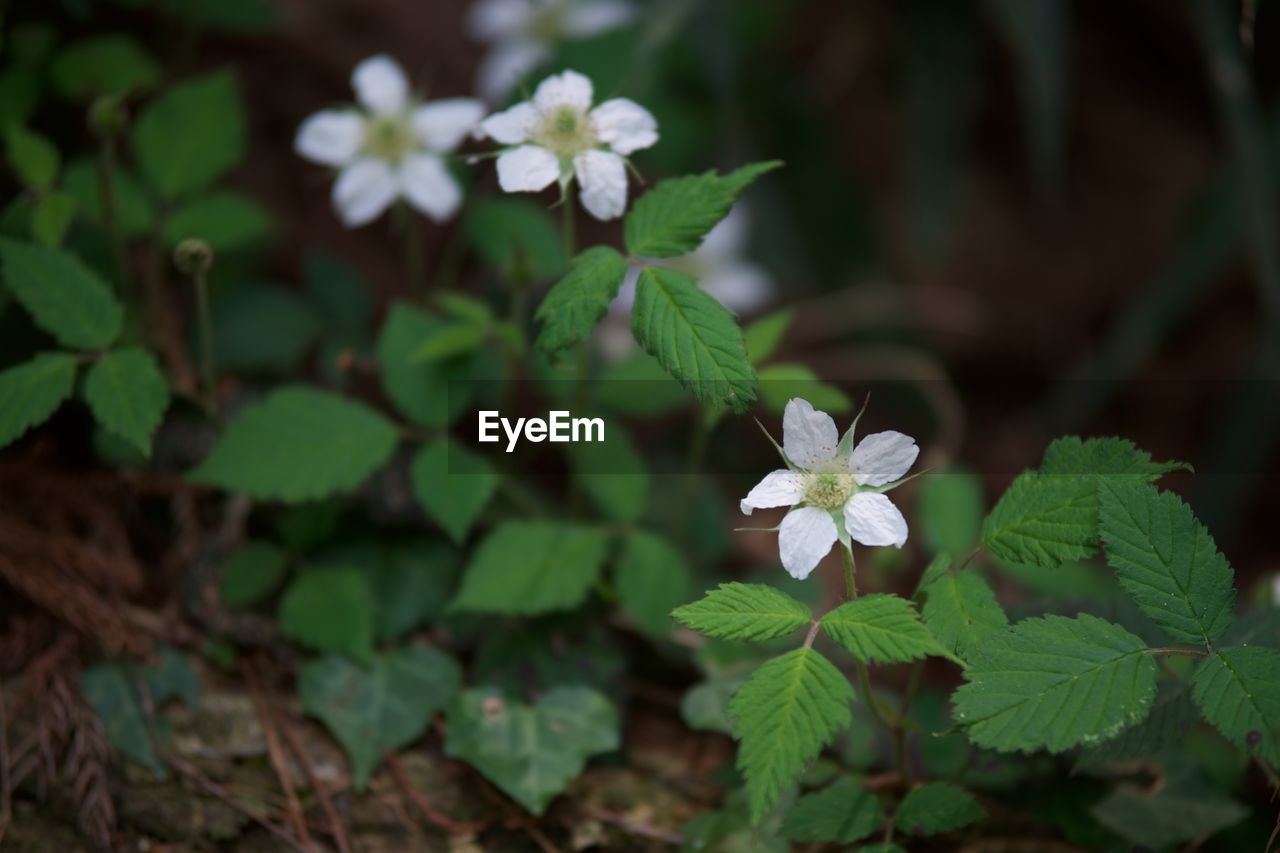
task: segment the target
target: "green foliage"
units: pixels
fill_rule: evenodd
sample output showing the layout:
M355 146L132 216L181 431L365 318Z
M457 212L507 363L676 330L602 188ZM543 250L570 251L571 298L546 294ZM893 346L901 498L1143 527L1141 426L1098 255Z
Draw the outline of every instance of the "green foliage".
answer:
M1132 843L1154 849L1171 849L1181 843L1207 839L1224 829L1240 822L1248 812L1244 807L1221 791L1185 770L1179 770L1168 779L1146 791L1133 786L1119 786L1091 808L1091 814L1104 826Z
M1053 441L1046 450L1040 469L1041 473L1049 475L1110 477L1115 476L1131 476L1143 481L1151 481L1171 472L1190 467L1181 462L1155 462L1148 453L1139 449L1130 441L1115 437L1081 439L1075 436L1067 436Z
M1199 719L1199 714L1191 698L1189 686L1185 683L1159 685L1159 691L1148 715L1142 722L1123 731L1119 735L1088 750L1081 758L1082 766L1093 767L1152 757L1178 742Z
M747 357L742 332L731 313L698 286L692 277L672 270L656 267L647 267L640 272L632 315L632 329L637 341L672 375L704 402L723 404L743 412L756 397L756 376Z
M463 541L497 489L500 480L486 459L467 450L456 441L444 438L423 446L414 457L410 473L415 495L426 514L443 528L456 543Z
M708 636L734 640L761 641L785 636L811 623L812 615L808 607L779 590L759 584L734 583L721 584L698 601L677 608L672 614L678 623Z
M410 541L378 548L369 564L369 575L377 605L376 637L381 641L394 640L422 625L433 623L443 615L455 585L460 567L457 553L441 542Z
M129 347L108 352L89 369L84 383L84 396L94 416L101 425L136 448L145 456L150 456L152 438L162 419L169 402L169 389L167 381L150 353L138 347Z
M9 129L6 136L6 149L7 161L18 178L28 189L38 193L48 192L54 186L60 166L60 153L47 138L21 127L16 126Z
M496 613L533 614L574 608L583 601L599 576L608 549L608 538L603 530L576 524L551 521L518 522L510 521L496 528L475 550L464 576L461 590L451 606L453 610Z
M355 569L325 567L304 569L297 574L287 588L279 605L278 616L282 631L289 637L305 647L322 652L342 652L364 664L371 662L375 614L372 594L365 576Z
M1274 765L1280 765L1280 651L1260 646L1237 646L1217 650L1199 664L1191 679L1193 698L1207 720L1245 753L1261 755Z
M626 524L635 524L641 519L649 505L650 489L650 478L644 459L634 446L626 430L616 423L611 423L602 441L572 443L567 446L567 454L577 480L582 486L586 494L602 515L611 520Z
M734 734L740 741L737 766L745 774L752 821L759 822L787 789L797 781L805 766L837 732L851 722L850 706L855 697L849 682L830 662L814 649L805 646L769 660L757 669L732 697L728 711L734 723Z
M895 818L896 826L905 833L913 835L932 835L951 831L982 819L986 814L984 809L971 794L958 786L948 782L931 782L912 790L899 805Z
M260 282L250 282L219 293L213 298L211 308L211 331L216 363L221 369L234 372L265 372L286 373L298 367L320 332L320 322L315 310L293 290L277 285Z
M959 558L970 552L980 538L984 503L982 484L979 478L972 474L952 470L923 478L919 495L919 522L926 545L936 553L947 553Z
M782 414L789 399L797 397L807 400L817 409L831 413L844 413L850 411L853 405L849 397L836 386L821 381L815 372L803 364L795 363L778 363L759 368L758 377L761 401L772 411Z
M558 687L547 692L531 705L517 702L494 688L480 688L463 691L453 702L448 713L449 728L445 748L447 754L466 761L528 810L541 816L552 799L579 774L590 756L619 748L619 724L616 711L602 694L585 687Z
M147 716L140 688L145 687L147 705L156 709L175 697L193 706L198 699L197 677L185 658L171 649L161 647L158 651L158 664L154 666L117 662L98 664L81 672L79 682L81 692L102 723L108 742L122 755L151 770L158 776L164 776L164 766L154 750L163 733Z
M834 640L847 649L863 663L897 663L915 660L931 655L950 656L949 652L943 647L920 619L920 615L910 601L891 594L871 594L849 601L830 611L821 618L822 629Z
M768 314L750 323L744 330L744 343L749 357L753 365L762 364L772 356L781 342L793 319L793 313L789 310L780 310Z
M250 606L261 602L274 592L287 573L288 565L285 553L276 545L263 541L251 541L244 544L231 555L223 567L220 588L220 598L223 605L232 608Z
M133 238L146 234L152 226L155 214L150 201L134 175L118 166L110 174L113 220L120 235L125 238ZM80 212L90 222L102 226L105 222L101 196L100 166L91 159L79 159L70 162L63 171L62 189L75 198Z
M864 787L860 779L846 778L837 781L818 792L802 796L786 815L782 827L782 834L791 841L804 842L849 844L867 837L877 830L883 821L882 809L876 796Z
M1053 615L1022 620L1006 632L994 634L972 652L965 683L954 695L955 717L975 743L1002 751L1046 749L1057 753L1079 744L1096 744L1145 719L1155 692L1155 664L1142 641L1120 627L1084 613L1074 619Z
M988 584L977 572L970 568L957 571L944 571L922 588L924 600L921 610L921 616L925 624L946 649L966 660L990 635L1002 633L1008 626L1008 619Z
M179 204L166 219L164 225L164 241L171 249L186 238L200 238L207 242L216 253L229 253L262 245L268 241L275 226L270 215L257 201L240 193L228 190L220 190L196 197Z
M77 364L74 356L64 353L40 353L28 362L0 371L0 448L19 438L29 429L46 421L73 392Z
M615 250L606 246L596 246L581 253L571 261L567 275L549 291L537 310L536 318L543 324L535 345L544 352L553 353L578 344L587 339L616 296L626 274L627 260Z
M782 165L778 160L745 166L723 176L711 171L701 174L662 181L638 200L627 215L624 222L624 238L628 253L635 257L665 258L685 254L697 248L705 237L728 213L739 196L757 177Z
M516 282L543 281L562 274L567 262L560 238L551 219L540 205L523 199L507 197L488 197L470 204L461 225L471 247L490 264L501 271L508 280Z
M129 35L114 33L89 37L75 42L61 49L53 60L50 70L55 87L66 98L86 101L102 95L118 95L150 88L160 80L161 68L152 56Z
M621 554L614 572L614 578L621 608L647 633L654 636L667 636L672 629L671 612L682 602L687 601L692 591L692 579L689 568L682 554L665 538L647 531L633 531L625 537Z
M132 132L133 149L142 175L164 200L174 200L205 189L240 162L246 145L246 123L234 76L227 70L175 84L152 101L139 113Z
M268 395L264 400L247 407L232 421L207 458L188 475L193 480L260 498L299 502L355 488L388 459L398 439L396 426L374 410L336 395L300 386L284 386Z
M423 735L433 715L447 706L461 686L461 670L451 657L433 648L415 646L372 656L365 666L359 665L333 654L304 664L298 673L298 693L304 711L324 722L343 746L351 761L355 789L361 792L385 753L405 747Z
M71 253L56 248L31 245L0 237L0 258L3 262L4 279L8 289L30 314L37 325L52 336L62 345L72 349L95 350L109 346L120 334L123 318L123 309L106 284Z
M73 196L65 192L55 190L42 195L36 202L32 211L31 224L31 234L36 243L46 246L57 246L61 245L77 211L78 204Z
M1159 493L1153 485L1129 479L1105 478L1099 486L1101 534L1108 563L1116 569L1119 582L1134 598L1141 609L1173 640L1211 646L1230 624L1235 595L1232 570L1204 526L1197 521L1188 506L1172 493Z
M440 330L445 323L441 319L405 303L392 303L378 340L376 349L382 387L400 412L420 426L439 427L446 425L459 415L467 401L456 390L451 394L448 385L449 378L464 378L465 374L458 371L457 360L443 363L426 361L415 358L422 342Z

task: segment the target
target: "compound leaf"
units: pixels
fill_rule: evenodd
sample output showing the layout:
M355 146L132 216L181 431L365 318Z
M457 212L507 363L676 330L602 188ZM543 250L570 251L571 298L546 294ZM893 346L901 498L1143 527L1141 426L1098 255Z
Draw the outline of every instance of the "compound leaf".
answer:
M925 625L911 602L898 596L887 594L872 594L846 602L823 616L821 622L823 630L835 641L846 648L864 663L893 663L908 662L930 655L951 656Z
M76 374L76 358L68 353L40 353L28 362L0 371L0 448L19 438L29 429L47 420L72 393Z
M787 635L811 623L812 615L808 607L784 593L765 584L723 583L699 600L676 609L672 615L679 623L708 636L734 640L759 641L773 639Z
M127 441L145 456L150 456L153 434L160 424L169 402L169 387L153 356L142 348L130 347L109 352L91 367L85 378L84 396L97 421L106 429Z
M94 350L108 347L120 333L124 311L108 286L73 254L57 248L27 244L0 237L0 257L3 261L4 280L10 291L30 314L35 323L65 347L84 350Z
M1199 665L1191 679L1193 699L1208 721L1245 752L1260 754L1274 765L1280 763L1280 651L1262 646L1235 646L1217 650Z
M544 352L553 353L582 342L589 336L616 296L626 274L627 260L614 249L606 246L596 246L581 253L572 260L567 275L552 287L539 306L535 316L543 325L536 342L537 347Z

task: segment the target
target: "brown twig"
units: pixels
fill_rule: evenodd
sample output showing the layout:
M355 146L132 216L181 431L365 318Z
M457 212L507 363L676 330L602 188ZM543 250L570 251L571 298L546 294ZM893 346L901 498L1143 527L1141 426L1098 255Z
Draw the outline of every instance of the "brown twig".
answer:
M290 819L303 847L309 850L313 847L302 807L295 790L291 773L276 731L265 688L252 662L245 660L241 668L246 680L251 698L262 726L270 760L285 795Z
M206 776L194 766L172 754L164 753L163 758L168 765L181 774L190 779L208 793L220 800L261 827L299 853L311 853L309 846L303 846L288 830L255 811L237 799L225 788Z
M384 761L397 784L403 792L432 824L456 835L472 834L484 828L489 821L477 821L469 823L459 823L437 809L429 801L413 784L396 755L389 752L384 755Z

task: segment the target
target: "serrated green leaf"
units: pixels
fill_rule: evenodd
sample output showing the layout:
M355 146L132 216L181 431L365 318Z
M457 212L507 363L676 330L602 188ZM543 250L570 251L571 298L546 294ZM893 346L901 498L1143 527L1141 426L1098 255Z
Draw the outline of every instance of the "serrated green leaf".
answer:
M677 609L671 614L680 624L709 636L735 640L760 641L782 637L810 624L813 617L808 607L779 590L760 584L747 584L734 582L721 584L699 600Z
M971 794L958 786L948 782L931 782L912 790L902 801L895 816L895 823L904 833L914 835L934 835L957 829L984 818L987 813Z
M188 475L193 480L260 498L299 502L353 489L361 483L389 458L399 437L395 425L374 410L334 394L299 386L286 386L272 392L266 399L245 408L229 425L207 458Z
M1042 476L1035 472L1023 472L1011 485L987 517L983 525L982 539L985 546L1001 559L1051 568L1066 562L1089 558L1098 548L1096 486L1086 477Z
M0 237L0 258L3 262L4 281L13 295L31 315L36 324L51 335L62 345L73 349L92 350L108 347L120 333L124 310L107 285L74 255L64 250L27 244Z
M285 552L273 543L262 541L249 541L236 550L223 566L220 587L220 600L224 606L234 608L250 606L263 600L274 592L287 573L288 565Z
M994 634L973 650L964 685L954 693L955 717L975 743L1001 751L1046 749L1058 753L1078 744L1096 744L1145 719L1154 696L1156 667L1142 640L1116 625L1083 613L1074 619L1053 615L1022 620L1006 632Z
M890 594L871 594L849 601L822 616L821 624L825 633L864 663L896 663L913 661L930 655L951 656L921 620L920 615L909 600Z
M187 238L199 238L208 243L216 253L230 253L262 245L268 241L274 228L272 217L260 203L241 193L229 190L218 190L184 201L171 212L164 222L164 241L171 249Z
M461 590L451 606L453 610L498 613L534 614L574 608L582 602L599 576L608 548L608 538L604 530L575 524L545 521L529 522L511 521L497 528L477 547L465 572Z
M374 656L365 667L334 654L305 664L298 673L298 693L304 711L324 722L345 749L352 765L355 790L362 791L385 754L407 746L423 735L433 715L447 706L461 686L461 671L457 663L445 653L429 647L415 646Z
M148 104L140 113L134 125L131 140L140 172L163 199L173 200L206 188L237 164L243 157L247 135L243 108L232 72L221 71L174 85Z
M161 68L154 58L129 34L111 33L89 37L75 42L61 49L54 58L50 69L54 85L64 97L86 100L99 96L123 94L132 90L146 89L157 83L161 75Z
M884 819L883 812L877 797L865 788L858 778L846 778L837 781L820 791L801 797L784 818L782 830L783 837L796 842L827 842L849 844L867 837L880 827Z
M734 723L734 735L740 742L736 766L745 774L752 821L758 823L786 790L798 780L805 766L839 730L849 725L851 718L850 704L856 699L849 681L824 657L813 648L799 648L772 659L757 668L731 699L729 713Z
M1199 719L1199 713L1192 701L1189 685L1184 682L1159 684L1157 696L1146 719L1140 723L1121 732L1118 736L1096 746L1083 754L1078 766L1095 767L1132 761L1141 758L1148 758L1177 743Z
M410 473L415 494L425 513L444 528L454 542L462 542L492 497L500 480L486 459L467 450L457 441L444 438L424 445L415 456Z
M323 652L342 652L363 663L369 663L372 653L374 622L374 610L372 593L364 574L354 568L307 568L299 572L290 583L280 602L278 616L283 633L306 648Z
M581 253L571 261L567 275L550 289L534 316L543 324L535 345L542 351L550 354L580 343L587 339L616 296L626 274L627 260L615 250L606 246L596 246Z
M647 266L639 275L631 325L636 339L664 368L702 401L727 405L743 412L756 397L756 375L747 357L741 330L731 312L700 288L692 277L669 269Z
M747 352L753 365L759 365L766 361L773 355L790 325L793 318L793 311L788 308L773 312L751 322L744 330L744 341Z
M1190 508L1171 492L1160 493L1150 484L1129 479L1107 477L1099 485L1101 534L1108 563L1116 570L1119 583L1132 595L1141 610L1173 640L1212 646L1230 624L1235 597L1232 570L1205 527L1196 520Z
M614 575L615 585L622 610L634 619L643 631L653 636L664 637L670 634L672 627L672 611L682 602L687 601L691 593L692 577L683 555L665 538L646 531L632 531L626 537Z
M924 623L945 647L960 657L967 660L975 649L990 636L1004 631L1008 626L1008 619L990 587L983 578L971 568L955 572L945 571L922 589L925 597L921 612Z
M75 198L68 193L56 190L44 194L36 201L31 218L31 236L40 245L54 247L61 245L75 216L78 204Z
M394 640L423 625L433 624L442 616L453 593L461 567L458 553L440 541L411 541L379 549L370 571L370 579L377 604L376 637L383 642Z
M1150 454L1139 449L1130 441L1116 437L1091 438L1083 440L1074 435L1055 439L1047 448L1039 470L1043 474L1055 475L1132 476L1149 481L1176 470L1189 469L1187 464L1179 462L1158 462L1153 460Z
M1217 650L1199 664L1191 679L1193 698L1207 720L1245 753L1261 755L1274 765L1280 764L1280 651L1260 646L1237 646Z
M1135 844L1154 849L1171 849L1181 843L1210 838L1221 830L1238 823L1249 814L1249 810L1202 779L1185 772L1177 773L1146 790L1130 785L1118 786L1090 809L1090 813L1104 826Z
M449 756L465 760L532 813L541 815L549 803L579 774L590 756L619 748L619 724L616 711L602 694L584 687L559 687L546 692L532 706L517 702L493 688L480 688L464 691L453 701L448 714L449 729L444 749Z
M624 219L624 237L628 252L635 257L661 258L678 256L695 250L712 228L724 218L745 188L759 176L782 165L778 160L745 166L723 176L711 171L701 174L662 181L638 200Z
M102 426L131 444L146 456L150 456L152 438L162 419L169 402L169 387L152 354L140 348L130 347L109 352L95 363L87 373L84 386L85 398L96 419Z
M0 447L4 447L20 437L29 429L46 421L73 392L76 369L76 357L65 353L41 353L28 362L0 371Z
M37 193L50 191L57 179L61 158L57 148L45 137L19 126L10 127L6 135L6 152L8 164L23 185Z

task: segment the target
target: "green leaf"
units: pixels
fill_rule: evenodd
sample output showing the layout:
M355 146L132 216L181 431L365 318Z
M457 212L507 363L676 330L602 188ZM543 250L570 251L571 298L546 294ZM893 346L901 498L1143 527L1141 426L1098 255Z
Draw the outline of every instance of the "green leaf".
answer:
M587 339L617 294L627 271L627 260L614 249L606 246L596 246L581 253L572 260L567 275L550 289L534 316L543 324L536 342L537 349L549 354L573 346Z
M331 655L306 663L298 673L298 693L304 712L323 721L345 749L351 761L355 790L363 791L372 772L385 754L407 746L423 736L433 715L447 706L461 686L461 669L451 657L433 648L415 646L372 656L367 666L359 666L340 656Z
M140 113L133 127L132 142L140 172L163 199L173 200L206 188L240 162L244 153L247 135L243 107L231 71L221 71L174 85L151 102Z
M112 218L121 237L128 239L148 234L154 220L154 213L151 202L133 174L117 166L111 173ZM100 165L93 160L87 158L71 161L63 171L62 188L76 198L81 213L87 220L101 227L105 225L105 215L101 199Z
M46 421L73 392L76 369L76 357L65 353L42 353L35 356L32 360L0 372L0 447L4 447L19 438L29 429Z
M394 640L423 625L430 625L442 616L452 595L461 568L457 553L451 548L438 541L409 541L381 549L371 569L370 577L377 604L376 636L382 642Z
M1079 744L1092 745L1108 739L1146 717L1154 696L1156 667L1142 640L1116 625L1083 613L1074 619L1055 615L1025 619L1005 632L994 634L973 651L965 676L968 682L953 694L956 719L975 743L1001 751L1046 749L1056 754Z
M895 817L896 826L905 833L913 835L934 835L957 829L984 818L986 814L985 810L969 792L949 782L931 782L912 790L903 800L899 807Z
M1134 843L1150 849L1172 849L1181 843L1209 839L1220 831L1238 823L1249 814L1249 810L1199 777L1183 771L1146 790L1128 785L1118 786L1090 809L1090 813L1105 827Z
M729 708L735 736L741 741L736 765L745 774L752 821L758 823L786 790L798 780L805 766L837 732L851 722L850 706L855 697L849 681L825 658L812 648L800 648L771 659L759 667L733 696Z
M1190 508L1171 492L1160 493L1151 484L1127 478L1103 478L1100 484L1100 528L1108 564L1116 569L1118 581L1133 597L1142 611L1173 640L1212 646L1230 624L1235 597L1232 570L1206 529L1196 520Z
M1051 475L1133 476L1148 481L1157 479L1165 474L1191 467L1182 462L1159 462L1152 460L1150 454L1137 448L1131 441L1115 437L1081 439L1074 436L1067 436L1053 441L1046 450L1040 469L1041 473Z
M152 739L152 733L131 680L132 676L131 668L121 664L98 664L85 670L80 675L80 691L102 723L105 735L112 748L131 760L155 772L158 776L163 775L163 765L155 754Z
M454 610L497 613L532 614L571 609L581 604L598 578L608 547L608 538L603 530L574 524L548 521L524 522L511 521L497 528L477 547L464 575L461 591L450 607Z
M608 519L626 524L634 524L642 518L649 504L651 480L643 458L633 445L627 432L619 424L610 423L603 441L596 441L572 443L567 446L566 453L576 478L595 507Z
M960 559L977 545L981 533L984 505L982 481L972 474L952 470L926 477L921 482L919 497L919 521L926 544L933 553L947 553Z
M57 148L45 137L19 126L9 128L6 138L6 151L8 163L20 181L28 189L37 193L43 193L52 189L57 178L61 159Z
M877 797L865 788L858 778L846 778L837 781L820 791L801 797L786 815L782 827L783 836L793 842L828 842L847 844L866 838L877 830L883 822L883 813Z
M1008 626L1008 619L985 580L971 568L955 572L944 572L923 588L924 598L921 614L924 623L946 648L963 659L968 659L976 648L991 635L1002 633Z
M488 197L469 204L461 226L470 246L490 264L498 268L505 278L513 282L545 281L563 273L567 260L553 221L542 206L524 199L504 197Z
M983 544L1000 559L1052 568L1066 562L1088 559L1098 547L1096 485L1087 477L1045 476L1035 472L1024 472L1015 480L986 518L982 533Z
M77 41L60 50L54 59L50 70L55 87L64 97L86 101L99 96L124 94L132 90L147 90L159 81L162 69L152 56L128 34L113 33L94 36Z
M54 247L61 245L76 213L78 204L75 198L68 193L55 190L42 195L36 202L32 212L31 223L31 236L40 245Z
M1192 701L1189 686L1183 681L1175 685L1167 682L1159 685L1157 696L1146 719L1140 723L1121 732L1118 736L1096 746L1083 754L1078 766L1097 767L1128 762L1154 756L1180 741L1199 719L1199 713Z
M263 541L249 541L234 552L223 567L220 588L220 597L222 605L233 608L246 607L261 602L273 593L287 573L288 565L285 553L275 544Z
M468 375L456 360L443 363L418 361L414 356L421 343L439 330L445 324L441 319L404 303L393 303L382 328L376 350L382 387L399 411L418 425L434 428L445 426L462 413L468 401L456 385L450 392L449 383L450 378L463 379Z
M679 623L708 636L734 640L761 641L782 637L810 624L813 617L808 607L784 593L769 586L734 582L722 584L699 600L677 609L671 614Z
M4 278L9 290L30 314L39 327L53 336L62 345L73 349L92 350L108 347L120 333L123 320L123 309L106 284L71 253L55 248L30 245L0 237L0 258L3 262Z
M1245 753L1261 755L1273 765L1280 764L1280 651L1260 646L1237 646L1217 650L1199 664L1191 679L1194 700L1208 721Z
M169 402L169 387L152 354L140 348L130 347L108 352L89 369L84 383L84 395L95 418L103 427L130 443L146 456L150 457L152 438L162 419Z
M782 413L789 399L799 397L808 401L817 409L828 412L841 413L850 411L853 404L849 397L836 386L821 381L811 369L800 363L776 363L761 368L757 374L762 402L775 413Z
M448 714L448 733L445 745L446 755L465 760L529 811L541 816L550 802L581 772L590 756L619 747L619 723L615 709L602 694L584 687L559 687L544 693L534 705L518 703L494 688L467 689L454 700Z
M822 629L834 640L847 649L863 663L896 663L913 661L930 655L951 656L921 620L913 604L904 598L889 594L871 594L847 602L825 614L821 620Z
M368 334L373 318L374 308L370 288L357 269L342 259L317 251L308 251L303 260L303 275L306 292L319 311L326 323L338 332L342 339L361 339Z
M761 175L782 165L778 160L745 166L723 176L711 171L698 175L665 180L643 195L627 214L624 223L625 243L629 254L635 257L665 258L686 254L696 249L705 237L728 213L739 196L751 182Z
M359 570L342 568L311 568L300 571L288 586L279 606L278 616L283 633L306 648L322 652L342 652L364 664L371 662L374 625L374 608L372 594L365 577Z
M627 614L648 634L659 637L670 635L672 629L671 612L683 602L687 601L691 593L692 581L690 570L682 554L667 539L646 531L633 531L627 535L614 575L616 589L622 610Z
M184 239L193 238L204 239L216 253L229 253L262 245L268 241L274 229L272 217L257 201L241 193L229 190L219 190L180 203L164 222L164 237L166 245L173 249Z
M672 375L703 401L728 405L736 411L744 411L756 397L756 377L746 354L742 333L731 312L700 288L692 277L669 269L647 266L640 272L632 315L632 330L638 342Z
M763 316L747 325L744 331L744 339L746 350L753 365L760 365L772 356L781 342L793 319L793 312L789 309L783 309Z
M488 329L468 319L458 322L449 322L437 328L420 343L413 353L412 360L418 363L443 361L473 351L484 343L488 335Z
M211 302L211 330L216 363L220 369L235 372L262 372L289 373L298 367L320 334L320 322L314 309L293 290L278 285L261 282L248 282L217 294Z
M188 475L193 480L260 498L299 502L353 489L389 459L399 437L395 425L375 411L340 396L300 386L286 386L274 391L261 401L246 407L228 426L208 457Z
M424 446L415 455L410 474L415 494L425 513L442 527L455 542L462 542L496 490L500 479L486 459L467 450L458 441L443 438Z
M728 706L732 696L746 679L746 673L736 673L729 675L715 675L689 689L685 694L681 703L681 717L688 727L695 730L720 732L728 735L732 735L732 723L728 715Z

